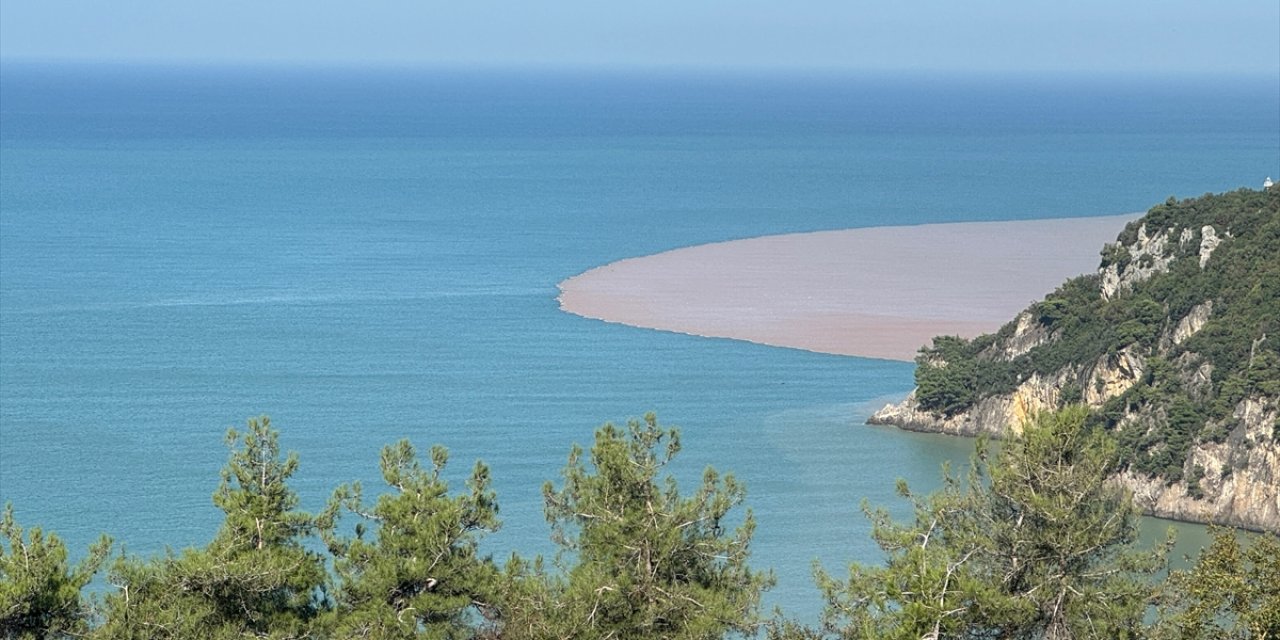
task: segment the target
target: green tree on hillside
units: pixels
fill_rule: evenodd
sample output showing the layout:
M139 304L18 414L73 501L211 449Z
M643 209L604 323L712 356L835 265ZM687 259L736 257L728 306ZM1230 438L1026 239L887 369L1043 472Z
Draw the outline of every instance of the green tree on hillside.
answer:
M312 516L296 509L299 499L286 483L298 467L296 453L281 459L277 434L266 417L250 420L246 433L229 430L226 440L231 453L212 501L227 514L214 540L204 549L189 549L148 560L126 556L117 560L108 579L118 589L107 597L107 620L99 635L105 638L236 638L248 636L291 638L307 636L311 624L325 604L324 593L327 575L323 556L306 548L302 542L316 530Z
M1274 532L1249 535L1243 543L1235 530L1215 528L1211 545L1202 551L1189 569L1172 573L1162 590L1159 623L1153 636L1157 640L1274 640L1280 638L1280 538Z
M565 577L547 575L539 565L515 561L509 568L502 637L513 638L656 638L707 639L720 638L730 631L752 632L757 626L760 596L772 583L772 575L752 570L747 564L754 521L749 510L739 527L727 532L725 521L732 509L743 502L745 489L732 477L707 468L700 488L690 497L682 496L673 477L659 478L665 466L681 449L677 430L659 427L652 413L642 421L630 421L624 430L608 424L597 431L587 466L582 448L573 447L559 491L549 482L544 488L547 516L553 527L553 539L564 549L563 560L574 560Z
M7 504L0 519L0 637L19 639L37 639L81 636L87 629L89 608L82 599L81 592L103 565L111 548L111 540L104 535L89 548L88 556L73 566L69 564L66 546L56 534L45 534L38 526L25 530L15 520L11 503Z
M916 392L922 409L936 412L949 416L968 408L977 400L979 366L968 353L970 343L956 336L940 336L934 338L932 347L923 349L916 359L917 367L915 371Z
M901 483L899 492L913 501L914 518L908 523L895 523L885 510L869 510L875 539L888 556L885 566L852 565L847 581L839 581L819 571L819 583L827 599L826 629L846 638L1045 638L1139 638L1152 575L1162 567L1167 548L1145 551L1134 549L1139 514L1126 491L1108 480L1117 463L1116 445L1104 432L1086 427L1087 410L1078 407L1039 415L993 454L981 440L967 480L947 477L943 490L930 496L916 497Z
M490 559L479 555L477 548L480 535L498 529L497 507L487 467L477 462L468 481L466 493L451 497L442 474L447 462L447 450L438 446L431 449L430 469L422 466L411 443L404 440L383 449L381 456L382 477L393 492L381 495L370 510L364 506L360 484L339 487L323 517L326 541L334 557L339 586L329 626L336 637L391 639L469 637L477 620L467 612L489 613L499 571ZM356 524L354 538L341 537L333 532L337 516L344 508L377 525L373 540L366 539L364 523Z

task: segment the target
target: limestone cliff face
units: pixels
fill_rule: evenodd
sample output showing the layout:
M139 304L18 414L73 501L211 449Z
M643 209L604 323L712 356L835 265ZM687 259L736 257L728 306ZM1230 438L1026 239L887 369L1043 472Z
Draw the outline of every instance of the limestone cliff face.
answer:
M1160 517L1197 522L1211 522L1247 528L1280 531L1280 449L1275 432L1280 415L1280 402L1275 398L1252 397L1241 401L1233 415L1235 425L1223 442L1201 442L1193 446L1185 470L1185 477L1198 479L1194 489L1185 481L1169 483L1131 471L1122 472L1117 478L1133 492L1136 502L1148 513Z
M1173 258L1168 251L1173 230L1164 230L1148 236L1147 224L1141 224L1137 231L1137 242L1120 248L1128 254L1128 261L1115 261L1100 270L1102 282L1102 295L1107 298L1114 297L1117 293L1131 289L1134 284L1147 280L1153 275L1167 270ZM1188 242L1191 238L1190 233L1182 232L1179 236L1179 244Z
M924 384L900 403L885 406L867 421L906 429L968 436L1016 433L1029 415L1076 402L1091 406L1131 453L1116 480L1131 489L1138 504L1150 515L1280 532L1280 404L1274 364L1266 366L1259 345L1267 344L1267 331L1277 332L1267 318L1280 317L1280 300L1263 300L1249 317L1262 324L1241 331L1240 316L1219 317L1231 310L1210 293L1197 304L1161 295L1178 289L1175 279L1203 278L1179 291L1214 291L1203 283L1223 282L1225 278L1214 273L1223 251L1239 262L1244 251L1223 250L1238 237L1259 238L1258 226L1232 228L1232 216L1200 213L1215 202L1205 199L1167 204L1121 234L1117 244L1106 246L1096 278L1080 278L1084 292L1072 300L1097 307L1091 331L1111 331L1109 341L1092 355L1083 349L1064 355L1077 344L1101 343L1063 337L1074 325L1058 322L1063 308L1047 301L1030 306L997 334L972 341L957 370L935 348L919 363L923 371L978 371L969 378L930 379L943 403L922 406ZM1246 214L1273 227L1280 222L1280 197L1266 193L1262 208ZM1270 270L1280 269L1275 240L1250 250ZM1222 352L1223 335L1233 335L1241 356L1220 361L1233 370L1220 369L1213 354ZM1237 261L1220 272L1235 280L1252 276L1256 269L1240 269ZM1138 310L1125 319L1106 320L1116 305ZM956 400L957 388L974 390L971 385L988 385L966 400ZM1209 340L1194 338L1209 326L1214 327ZM1172 208L1188 204L1187 215Z
M1012 336L1007 340L999 344L996 356L1005 361L1011 361L1052 340L1053 336L1044 326L1034 320L1032 314L1023 311L1016 319L1016 327Z
M1189 313L1178 321L1167 338L1167 342L1162 342L1162 348L1166 350L1172 345L1180 345L1205 326L1212 312L1213 304L1211 300L1202 303L1193 308Z
M1017 433L1025 419L1037 412L1055 409L1062 404L1064 391L1071 387L1081 389L1081 400L1092 407L1098 407L1108 400L1123 393L1135 384L1143 375L1145 364L1141 357L1128 351L1124 351L1114 357L1104 356L1086 366L1064 368L1052 376L1032 375L1020 383L1012 393L987 396L977 402L972 409L949 416L941 415L921 409L914 390L902 403L887 405L872 415L867 423L899 426L907 430L945 433L954 435L973 436L984 434L1000 436L1010 429Z
M1198 254L1199 265L1203 269L1215 250L1224 238L1219 236L1214 226L1206 224L1200 228L1198 234L1190 228L1167 228L1149 234L1147 224L1140 224L1137 229L1137 239L1129 244L1117 244L1107 248L1122 253L1121 259L1111 261L1099 269L1102 296L1107 299L1130 290L1137 284L1145 281L1157 274L1166 272L1179 255L1177 249L1192 242L1198 236L1200 240Z
M1200 442L1194 445L1184 467L1184 478L1197 480L1194 490L1187 479L1171 483L1130 470L1120 473L1116 478L1133 492L1135 500L1149 515L1193 522L1210 522L1254 529L1280 531L1280 433L1280 398L1250 397L1237 404L1228 436L1221 442ZM887 405L867 420L872 424L894 425L909 430L969 436L984 434L1001 437L1010 429L1017 434L1024 419L1032 412L1056 408L1065 385L1078 377L1066 371L1062 376L1043 379L1036 376L1022 383L1013 394L984 398L970 410L948 417L920 410L914 392L899 404ZM1118 394L1141 375L1137 361L1126 358L1115 364L1100 363L1089 369L1107 381L1102 390L1086 398L1089 405L1099 407L1110 394ZM1149 408L1125 415L1124 421L1136 424L1162 418Z

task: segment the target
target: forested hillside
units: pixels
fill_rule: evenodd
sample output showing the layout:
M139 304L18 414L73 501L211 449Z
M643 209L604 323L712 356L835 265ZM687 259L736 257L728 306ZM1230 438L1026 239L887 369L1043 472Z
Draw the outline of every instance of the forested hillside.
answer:
M993 334L969 340L939 336L917 357L916 392L903 404L880 411L872 420L915 429L971 434L997 433L1034 410L1085 402L1092 410L1090 420L1112 432L1120 444L1121 475L1147 510L1158 515L1273 529L1280 526L1280 291L1280 189L1244 190L1184 200L1169 199L1126 227L1115 243L1104 246L1098 272L1068 281Z

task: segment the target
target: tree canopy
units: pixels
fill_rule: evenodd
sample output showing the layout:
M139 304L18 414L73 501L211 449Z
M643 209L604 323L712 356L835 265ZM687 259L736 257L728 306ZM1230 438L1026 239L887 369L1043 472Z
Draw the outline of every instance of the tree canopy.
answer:
M734 530L725 529L730 512L744 501L745 491L732 475L722 476L709 467L704 473L701 486L692 496L683 497L673 476L661 477L664 468L681 449L678 430L661 428L651 413L643 421L633 420L623 429L607 424L597 431L588 464L580 447L572 448L559 490L550 482L543 487L547 518L553 528L553 540L562 547L561 561L570 564L564 576L552 576L538 569L539 561L522 577L523 564L516 563L514 576L524 584L512 591L505 637L519 638L599 637L604 638L720 638L730 631L752 633L759 622L760 595L773 583L771 574L755 571L747 563L755 522L749 510Z
M481 535L499 529L498 510L487 467L478 462L473 469L465 493L452 497L443 475L448 456L444 447L432 447L429 467L423 468L410 441L404 440L381 450L381 471L390 492L380 495L371 509L364 505L362 488L358 483L337 489L322 519L339 586L328 624L337 637L379 638L466 637L470 632L468 613L490 613L492 606L498 570L492 560L478 551ZM338 514L345 509L363 519L355 526L353 538L335 533ZM371 522L376 527L371 536L363 522Z
M280 455L277 434L266 417L249 420L246 432L229 430L225 439L231 453L212 501L226 514L223 523L209 546L147 559L121 555L110 570L109 581L116 589L106 599L106 624L98 631L101 638L235 638L247 636L303 638L326 603L325 590L328 581L324 557L305 543L316 531L312 515L298 510L298 496L286 483L299 466L296 454Z
M828 601L825 623L827 630L844 638L1046 638L1139 638L1153 575L1162 568L1166 549L1141 550L1134 547L1139 514L1126 491L1107 480L1117 462L1116 445L1105 432L1086 426L1087 410L1077 406L1060 412L1038 414L995 452L980 440L967 477L959 478L946 473L941 491L920 497L900 483L899 493L913 502L914 518L907 523L894 522L885 509L866 509L873 522L873 537L888 556L884 567L853 563L847 580L841 581L819 571L819 582Z
M105 535L90 548L86 557L74 565L69 564L67 548L58 536L35 527L26 530L16 522L12 506L7 504L0 519L0 628L6 638L40 639L83 634L87 629L90 610L80 593L103 565L110 553L111 541Z
M898 484L914 515L899 523L886 510L865 505L884 564L853 563L844 579L816 572L827 607L821 628L760 614L761 596L772 584L772 575L749 565L754 519L734 476L707 469L693 492L683 494L667 467L681 449L678 430L661 427L654 416L598 429L591 449L572 448L560 481L543 486L545 513L560 551L552 562L513 555L501 566L482 552L482 537L500 527L488 467L477 462L460 490L452 491L445 477L448 455L435 446L425 461L407 440L383 448L380 465L386 489L369 504L359 483L341 485L319 515L301 511L289 481L299 467L296 454L281 454L277 433L265 417L226 437L231 453L213 498L226 517L208 545L146 558L121 553L111 565L104 598L87 597L83 591L108 558L111 542L104 537L75 565L58 536L18 525L9 507L0 520L0 638L273 638L343 639L494 638L654 638L709 639L767 634L775 638L1029 639L1148 638L1155 640L1280 638L1280 538L1268 533L1246 538L1224 529L1190 567L1160 582L1167 547L1135 547L1137 512L1125 491L1107 480L1120 457L1114 438L1078 407L1036 415L1017 436L994 447L980 439L966 475L945 474L941 490L924 495Z

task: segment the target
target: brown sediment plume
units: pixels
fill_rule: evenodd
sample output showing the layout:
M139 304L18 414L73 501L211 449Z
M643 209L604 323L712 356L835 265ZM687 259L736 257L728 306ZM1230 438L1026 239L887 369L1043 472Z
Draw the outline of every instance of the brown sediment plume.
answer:
M740 340L827 353L911 361L918 348L937 335L973 336L992 331L1070 277L1096 270L1102 245L1114 239L1134 215L1004 222L979 222L867 228L761 237L684 248L607 264L559 283L561 309L581 316L640 327Z

